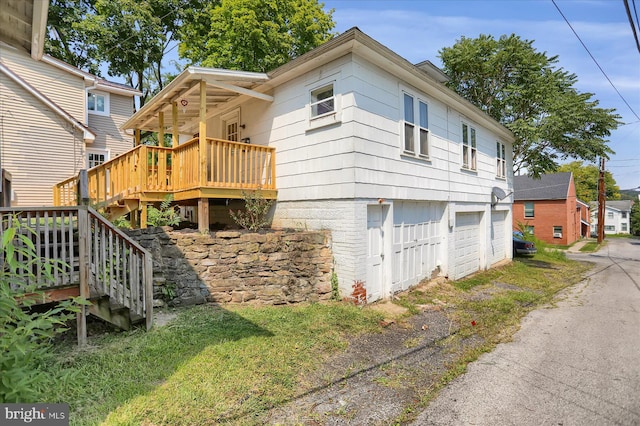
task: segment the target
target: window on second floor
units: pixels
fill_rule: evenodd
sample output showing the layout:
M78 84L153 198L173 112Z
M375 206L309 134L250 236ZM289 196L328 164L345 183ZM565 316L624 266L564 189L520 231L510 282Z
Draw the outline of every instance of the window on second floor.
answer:
M525 202L524 205L524 217L527 218L533 218L534 216L534 203L532 202Z
M622 219L626 219L627 217L627 213L628 212L625 211L621 212L621 215Z
M333 83L331 83L315 89L311 91L311 119L335 112L335 106L334 87Z
M506 153L505 144L500 142L496 142L496 176L499 178L506 178Z
M428 116L428 104L420 100L416 100L411 94L403 93L404 125L403 129L404 135L404 140L403 151L407 154L418 155L422 157L429 157L429 139ZM416 108L418 113L416 118Z
M101 115L109 115L109 97L108 93L97 92L89 91L87 94L87 108L89 113Z
M473 170L477 170L477 160L476 133L476 129L472 127L465 123L462 123L462 167L466 169Z
M613 219L614 217L614 213L612 212L607 212L607 219Z

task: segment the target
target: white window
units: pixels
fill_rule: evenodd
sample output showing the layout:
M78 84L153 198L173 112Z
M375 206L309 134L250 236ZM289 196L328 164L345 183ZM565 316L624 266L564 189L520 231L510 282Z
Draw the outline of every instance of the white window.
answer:
M533 218L534 216L534 203L532 202L525 202L524 205L524 217L527 218Z
M477 163L476 156L477 158L476 135L476 129L470 126L463 122L462 127L462 150L463 168L471 170L477 170Z
M500 142L496 142L496 176L500 178L506 178L506 167L505 144Z
M335 104L334 87L333 83L331 83L311 91L311 118L320 117L335 112Z
M554 226L553 229L553 237L556 238L562 238L562 226Z
M607 218L609 219L613 219L614 217L614 213L612 212L607 212Z
M408 153L415 153L415 131L414 133L415 126L414 101L413 97L407 94L404 94L404 151Z
M625 211L621 212L622 218L622 219L626 219L627 217L627 213L628 212Z
M403 97L404 122L403 131L403 149L404 153L428 158L429 154L429 139L428 116L428 104L404 92ZM414 111L418 111L417 119ZM418 146L415 145L418 140Z
M626 232L627 232L628 228L627 230L627 223L621 223L621 231Z
M108 93L89 91L87 94L87 108L89 112L93 114L104 115L109 115L109 95Z
M97 150L93 149L87 151L87 168L89 169L97 166L105 162L109 159L109 152L106 150Z

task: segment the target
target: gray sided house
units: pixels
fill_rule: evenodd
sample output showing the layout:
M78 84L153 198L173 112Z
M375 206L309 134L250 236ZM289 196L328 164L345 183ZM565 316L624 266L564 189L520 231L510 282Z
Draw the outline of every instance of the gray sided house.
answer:
M47 55L35 59L20 46L0 42L0 151L1 165L6 175L11 175L11 194L7 198L13 206L37 206L52 205L54 201L53 188L56 183L75 174L80 170L93 167L133 148L133 135L121 130L120 126L133 114L134 97L140 93L130 87L104 80Z

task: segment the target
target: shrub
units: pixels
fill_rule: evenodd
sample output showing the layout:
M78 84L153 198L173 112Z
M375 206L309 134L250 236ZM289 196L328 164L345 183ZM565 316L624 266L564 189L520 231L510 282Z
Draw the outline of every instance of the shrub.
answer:
M167 195L158 208L150 205L147 210L147 224L151 226L176 226L180 224L181 219L176 207L171 205L173 201L173 195Z
M43 279L39 284L53 283L52 272L58 266L53 262L45 262L37 257L34 245L29 236L34 231L16 224L18 220L13 220L11 225L1 233L0 248L0 370L2 374L0 381L0 401L7 403L16 402L34 402L50 378L41 368L48 356L51 338L65 330L65 323L74 317L74 312L79 312L79 304L87 304L78 298L61 302L55 307L43 313L29 312L28 308L36 303L43 295L35 289L35 285L25 285L25 278L34 279L33 271L40 269ZM27 261L18 259L32 259Z
M270 225L267 216L269 211L274 202L273 200L268 200L263 197L260 187L257 190L249 192L245 191L242 192L244 203L245 201L245 210L239 210L236 212L229 210L229 214L236 224L247 230L256 231Z

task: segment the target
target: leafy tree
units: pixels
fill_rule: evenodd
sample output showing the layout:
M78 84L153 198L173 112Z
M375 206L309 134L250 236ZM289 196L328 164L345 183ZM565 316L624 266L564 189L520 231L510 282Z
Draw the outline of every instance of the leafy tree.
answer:
M78 68L83 69L99 76L99 64L95 59L98 53L95 45L90 43L85 33L78 28L78 24L90 13L94 10L94 0L51 0L48 13L48 36L45 42L45 51L51 55Z
M630 220L631 224L630 229L631 234L636 236L640 236L640 203L636 200L632 206Z
M180 30L179 55L197 65L249 71L265 72L284 64L329 40L333 35L331 31L335 25L332 16L333 10L325 12L322 4L315 0L223 0L206 4L202 11L190 10Z
M514 171L525 169L530 175L537 176L545 172L556 170L559 160L574 158L593 162L614 152L607 145L606 137L618 126L620 117L611 109L599 108L597 100L592 100L593 93L579 93L573 86L577 80L577 76L557 67L558 56L548 57L545 53L537 52L532 41L524 40L513 34L509 36L503 35L497 40L491 35L481 35L475 39L463 37L452 46L441 49L439 53L444 65L444 70L449 77L448 86L511 130L515 134L514 153Z
M143 105L148 98L163 88L168 76L163 71L163 60L171 45L176 43L177 28L181 25L184 14L188 11L200 8L206 0L156 0L150 1L128 0L52 0L49 12L49 39L47 43L47 53L78 67L100 75L99 66L106 63L107 72L110 76L123 78L127 84L141 91L140 105Z
M586 202L598 200L598 189L599 167L593 164L583 165L583 161L575 161L558 166L558 172L572 172L576 189L576 194L579 199ZM617 185L613 176L609 171L605 171L605 198L609 200L615 200L620 199L620 189Z

